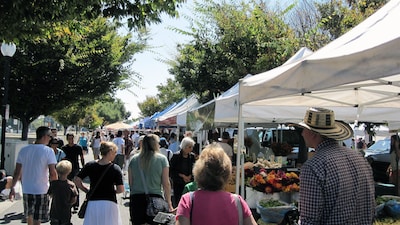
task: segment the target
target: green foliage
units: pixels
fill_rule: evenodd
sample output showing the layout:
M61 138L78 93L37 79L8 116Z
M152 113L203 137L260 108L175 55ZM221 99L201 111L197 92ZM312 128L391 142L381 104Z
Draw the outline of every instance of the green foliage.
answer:
M47 39L34 39L20 42L16 53L11 61L11 70L9 94L10 115L20 118L25 127L40 115L48 115L71 106L78 114L82 108L105 95L112 93L119 88L123 80L130 79L132 75L127 66L131 61L133 54L144 48L145 42L133 42L130 35L119 36L116 31L116 27L102 18L90 21L70 21L66 26L60 25L54 28L58 31L50 34ZM78 121L75 114L69 115L68 121ZM0 70L4 64L0 61ZM80 107L74 108L77 103ZM4 56L0 60L4 60Z
M80 21L88 19L91 20L101 16L112 19L121 24L124 19L130 29L139 28L148 24L161 22L160 17L162 13L172 16L177 16L176 10L185 0L139 1L105 0L101 1L97 0L88 0L84 1L78 0L55 0L51 1L41 0L0 0L0 25L0 39L10 41L17 43L22 40L41 38L48 32L52 33L54 28L51 24L55 23L75 20Z
M385 4L388 0L355 0L347 1L347 4L341 0L335 0L325 3L317 3L316 5L321 17L320 22L322 29L328 32L331 38L330 40L334 40L352 28L371 15L378 9Z
M112 123L127 119L127 116L129 116L126 111L125 107L123 103L120 99L118 99L114 102L103 102L98 104L96 108L98 113L99 117L103 118L103 124L101 125L108 123Z
M259 205L265 208L272 207L284 206L286 205L278 200L272 199L264 199L259 202Z
M77 104L73 104L69 106L55 112L51 114L52 116L53 117L63 125L65 129L70 125L77 125L80 118L84 117L85 115L85 110L84 106Z
M166 108L167 107L173 103L179 101L185 97L185 95L181 86L179 83L172 79L168 78L166 83L164 86L163 84L157 85L158 92L157 96L161 104L160 104L162 108Z
M176 58L174 63L169 71L183 87L186 95L194 93L198 94L202 102L208 101L228 89L248 74L256 74L273 68L280 65L298 49L298 44L291 29L286 25L280 16L267 9L264 4L258 3L214 3L209 0L201 3L195 2L196 22L191 28L191 34L194 40L188 44L178 46L179 54Z
M109 97L104 97L104 98L96 102L88 100L86 105L82 104L73 104L61 110L59 110L52 114L52 116L66 127L70 125L78 125L81 127L94 128L101 127L105 124L112 123L123 120L130 116L130 115L126 110L123 102L119 99L115 100Z
M164 109L160 104L159 100L155 97L146 96L146 100L141 103L138 103L138 106L141 112L141 116L145 117L153 115L155 113L160 111Z

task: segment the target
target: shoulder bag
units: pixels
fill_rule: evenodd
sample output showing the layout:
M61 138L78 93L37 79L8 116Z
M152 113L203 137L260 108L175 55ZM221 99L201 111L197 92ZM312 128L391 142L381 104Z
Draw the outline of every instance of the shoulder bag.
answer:
M153 221L158 223L161 224L175 224L175 218L174 214L170 213L168 213L169 211L169 206L167 202L164 198L157 196L151 196L148 192L147 184L144 175L143 171L140 166L140 162L139 155L138 160L138 166L141 176L141 177L145 192L147 204L146 208L146 212L147 216L150 216L155 217Z
M85 215L87 207L88 202L90 198L98 186L100 182L103 178L105 174L108 170L113 164L114 163L110 163L110 164L104 171L94 187L94 188L89 191L89 194L87 194L85 199L80 208L78 213L78 217L82 219L83 217L84 219Z

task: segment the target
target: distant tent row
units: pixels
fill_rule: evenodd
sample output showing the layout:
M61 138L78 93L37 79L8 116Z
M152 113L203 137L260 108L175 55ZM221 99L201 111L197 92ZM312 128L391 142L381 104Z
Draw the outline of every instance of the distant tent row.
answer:
M186 126L186 115L187 111L199 105L198 98L193 94L187 98L183 99L177 103L173 103L162 111L156 113L149 117L142 119L139 124L139 129L157 129L161 127L180 126Z

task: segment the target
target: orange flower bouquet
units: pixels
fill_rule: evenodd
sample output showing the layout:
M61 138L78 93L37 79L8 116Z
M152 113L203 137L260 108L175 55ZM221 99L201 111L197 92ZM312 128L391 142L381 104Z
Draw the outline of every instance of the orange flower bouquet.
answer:
M286 172L282 170L272 170L268 172L266 169L260 169L259 172L254 174L248 181L248 186L249 186L258 191L270 194L277 192L295 192L299 191L299 177L297 173L293 172Z

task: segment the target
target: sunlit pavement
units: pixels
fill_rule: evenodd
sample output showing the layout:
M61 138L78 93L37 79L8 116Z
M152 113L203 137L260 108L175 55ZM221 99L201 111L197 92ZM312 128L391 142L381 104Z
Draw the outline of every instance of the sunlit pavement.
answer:
M24 218L23 213L23 206L22 199L12 201L6 200L0 202L0 224L19 224L24 223L23 218ZM124 199L124 194L118 194L117 197L118 202L123 223L123 225L130 225L129 206L129 199ZM77 214L72 214L72 218L71 220L72 224L76 225L83 224L83 219L78 218ZM88 154L84 155L85 161L86 162L93 160L93 155L91 149ZM85 198L85 194L80 190L80 202L82 203ZM20 138L21 134L12 134L13 138L14 137ZM50 224L50 222L45 222L41 224ZM28 136L34 138L35 134ZM123 179L128 179L125 175Z

